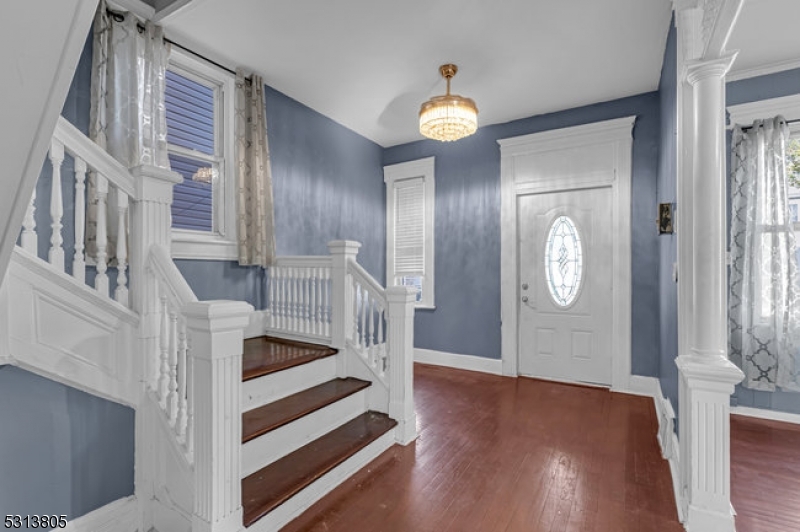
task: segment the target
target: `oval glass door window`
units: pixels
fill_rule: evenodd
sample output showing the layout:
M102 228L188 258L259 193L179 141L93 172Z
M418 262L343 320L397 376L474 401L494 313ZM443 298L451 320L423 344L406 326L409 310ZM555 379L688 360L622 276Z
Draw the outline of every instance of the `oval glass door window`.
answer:
M556 304L561 307L569 307L578 296L582 281L584 261L581 240L577 227L571 218L563 215L557 217L550 226L545 243L545 272L547 284L550 294Z

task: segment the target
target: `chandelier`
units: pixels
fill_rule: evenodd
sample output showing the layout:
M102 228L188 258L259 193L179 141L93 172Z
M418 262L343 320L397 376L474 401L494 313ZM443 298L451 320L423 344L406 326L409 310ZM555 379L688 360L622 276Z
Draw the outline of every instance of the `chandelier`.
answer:
M450 93L450 80L457 72L457 65L447 64L440 67L440 73L447 81L447 94L434 97L422 104L419 114L420 122L420 133L426 137L441 141L454 141L472 135L477 129L477 107L472 99Z

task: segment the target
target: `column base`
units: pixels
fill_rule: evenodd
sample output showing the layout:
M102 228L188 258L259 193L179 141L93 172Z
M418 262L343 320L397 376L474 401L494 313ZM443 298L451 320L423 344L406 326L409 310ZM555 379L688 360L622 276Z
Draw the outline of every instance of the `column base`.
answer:
M687 514L684 525L687 532L736 532L734 514L732 508L727 512L719 512L708 509L690 505Z
M213 523L207 521L201 517L195 514L192 520L192 532L240 532L246 529L243 527L243 509L239 507L227 516Z

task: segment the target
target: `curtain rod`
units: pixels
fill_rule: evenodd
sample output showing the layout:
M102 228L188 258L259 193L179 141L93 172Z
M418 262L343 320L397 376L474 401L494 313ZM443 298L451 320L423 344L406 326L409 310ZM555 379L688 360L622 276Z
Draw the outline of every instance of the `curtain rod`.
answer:
M800 122L800 119L793 119L789 120L785 120L785 123L788 124ZM749 125L751 126L742 127L740 128L742 131L746 131L751 129L755 126ZM731 128L735 127L735 125L732 125Z
M217 67L234 75L236 75L236 71L217 62L166 37L163 37L164 41L185 51ZM108 14L118 22L122 22L124 20L125 14L107 8L106 10ZM137 30L141 33L145 30L145 26L137 21ZM252 77L247 75L244 80L247 82L252 82Z

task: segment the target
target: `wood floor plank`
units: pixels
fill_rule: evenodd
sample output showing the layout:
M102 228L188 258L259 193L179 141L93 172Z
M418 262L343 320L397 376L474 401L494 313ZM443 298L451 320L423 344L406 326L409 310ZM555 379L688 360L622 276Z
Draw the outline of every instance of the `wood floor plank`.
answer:
M246 442L344 398L370 386L370 382L352 378L342 379L338 378L244 413L242 417L242 443Z
M678 532L684 529L677 520L668 464L661 458L656 439L656 420L652 399L613 393L603 389L570 386L531 379L516 379L430 366L415 365L415 398L420 438L407 447L394 446L283 529L287 532L315 531L336 532L612 532Z

